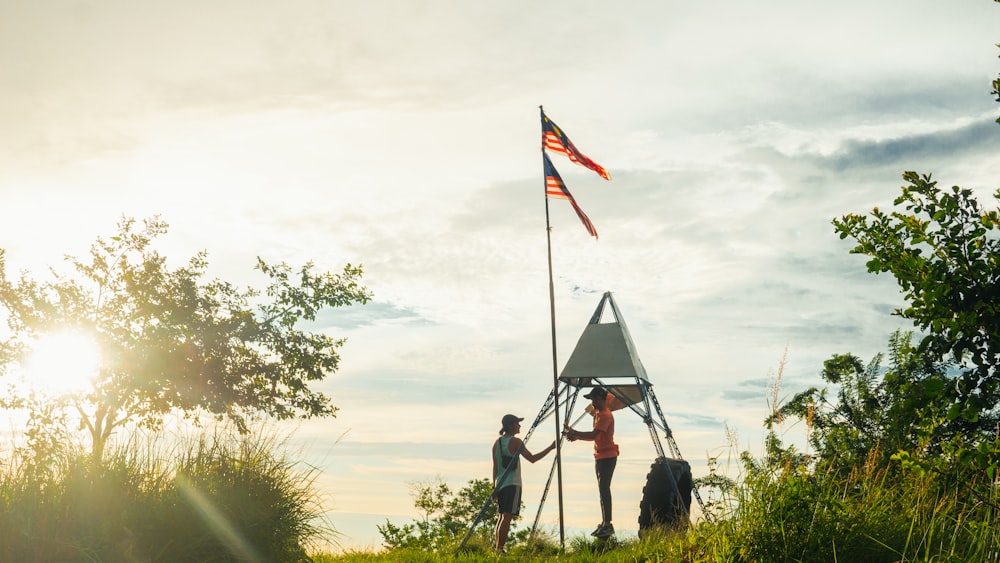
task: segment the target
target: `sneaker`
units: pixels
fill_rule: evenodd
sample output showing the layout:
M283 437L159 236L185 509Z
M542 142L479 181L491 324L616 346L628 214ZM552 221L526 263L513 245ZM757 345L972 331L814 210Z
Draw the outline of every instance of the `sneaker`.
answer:
M603 522L602 524L599 524L591 534L593 536L598 536L599 533L603 530L604 526Z
M601 527L592 534L599 538L606 538L614 535L614 529L611 523Z

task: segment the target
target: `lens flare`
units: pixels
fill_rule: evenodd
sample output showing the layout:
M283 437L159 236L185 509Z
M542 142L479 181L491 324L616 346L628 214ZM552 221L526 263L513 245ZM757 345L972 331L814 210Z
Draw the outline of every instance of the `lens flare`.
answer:
M31 353L23 367L24 378L27 384L46 393L59 395L80 392L91 388L100 367L101 357L97 344L91 336L77 331L60 331L44 335L31 344Z

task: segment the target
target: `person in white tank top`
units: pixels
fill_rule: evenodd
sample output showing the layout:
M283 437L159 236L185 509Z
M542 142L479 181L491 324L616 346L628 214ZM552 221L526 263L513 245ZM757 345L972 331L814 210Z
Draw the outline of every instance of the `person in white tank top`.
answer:
M543 458L557 446L554 441L546 448L537 454L532 454L516 436L520 431L520 423L524 419L508 413L502 419L502 426L499 437L494 443L492 449L494 490L492 499L498 504L498 519L495 530L496 547L497 551L504 553L512 519L519 514L522 482L519 460L522 457L533 463Z

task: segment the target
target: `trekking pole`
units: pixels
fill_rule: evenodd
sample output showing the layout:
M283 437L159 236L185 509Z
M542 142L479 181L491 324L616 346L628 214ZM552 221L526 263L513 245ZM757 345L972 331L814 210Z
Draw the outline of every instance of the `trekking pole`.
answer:
M540 502L531 530L530 537L533 537L538 525L543 508L547 498L555 472L556 467L554 462L553 462ZM583 413L570 425L574 426L580 422L586 414L592 414L592 407L588 405L588 410ZM564 423L564 429L559 438L560 442L565 437L570 426Z

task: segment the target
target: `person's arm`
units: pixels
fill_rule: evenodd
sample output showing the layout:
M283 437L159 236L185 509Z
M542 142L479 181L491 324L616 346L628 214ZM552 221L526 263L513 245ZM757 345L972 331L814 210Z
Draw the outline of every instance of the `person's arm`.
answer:
M570 428L567 433L567 438L572 441L574 441L578 439L588 441L593 441L603 430L598 429L583 432Z
M530 462L533 463L545 457L550 452L555 449L555 442L553 441L549 446L537 454L533 454L525 447L521 448L521 453L520 455ZM521 439L513 438L508 444L508 448L511 454L514 455L519 447L521 447L522 443Z
M567 432L568 439L572 441L579 439L589 441L594 441L598 437L600 433L606 431L609 425L609 419L602 417L600 413L594 413L594 428L590 431L580 431L570 428Z

